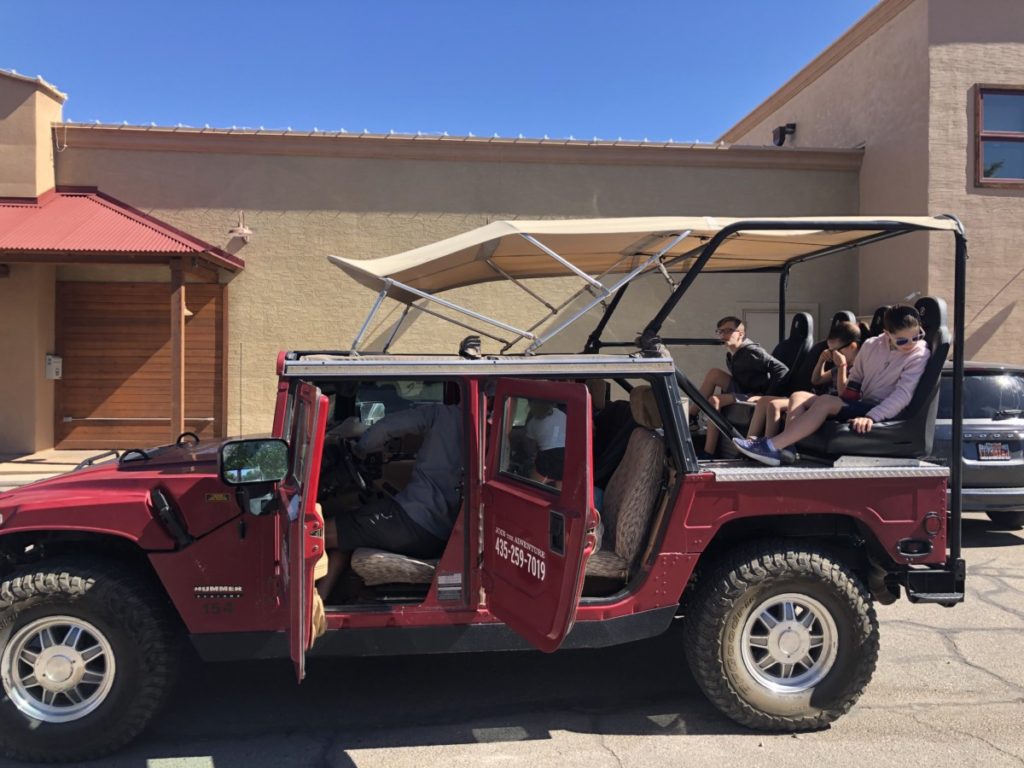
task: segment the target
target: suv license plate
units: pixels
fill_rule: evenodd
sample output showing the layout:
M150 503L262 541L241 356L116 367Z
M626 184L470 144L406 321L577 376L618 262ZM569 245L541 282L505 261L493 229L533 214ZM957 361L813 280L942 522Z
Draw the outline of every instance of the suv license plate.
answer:
M1010 460L1011 456L1008 443L1004 442L984 442L978 444L978 450L979 460L984 461L993 461Z

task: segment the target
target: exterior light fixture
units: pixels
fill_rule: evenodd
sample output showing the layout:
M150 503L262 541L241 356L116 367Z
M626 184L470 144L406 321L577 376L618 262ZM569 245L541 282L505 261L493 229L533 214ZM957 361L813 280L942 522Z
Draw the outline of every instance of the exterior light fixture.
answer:
M236 226L232 227L228 230L228 234L233 238L236 237L241 238L243 242L248 243L251 235L253 234L252 230L246 226L244 211L240 210L238 213L238 222Z
M784 145L787 136L794 135L796 130L796 123L787 123L787 124L774 128L772 132L772 140L774 145L780 147Z

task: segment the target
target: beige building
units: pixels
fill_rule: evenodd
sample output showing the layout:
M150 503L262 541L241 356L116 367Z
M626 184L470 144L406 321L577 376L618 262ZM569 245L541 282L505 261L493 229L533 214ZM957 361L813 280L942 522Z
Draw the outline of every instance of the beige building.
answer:
M953 213L963 221L969 238L968 303L965 353L968 358L1024 364L1024 351L1017 330L1024 321L1024 222L1024 3L1012 0L885 0L776 92L720 138L729 145L771 145L773 129L792 123L797 127L784 146L864 148L859 181L859 213ZM882 244L862 258L858 292L860 312L911 293L951 296L954 266L947 245L923 235Z
M714 145L280 133L67 124L60 119L64 95L44 82L0 72L0 278L0 353L6 365L0 393L0 454L49 447L127 447L164 441L181 427L206 436L267 431L272 416L276 356L281 349L347 349L374 297L327 263L327 254L367 258L395 253L504 218L670 215L750 216L953 213L963 216L973 246L967 354L1024 363L1014 338L995 330L1014 314L1021 283L1013 265L1024 192L1004 175L1017 169L1012 150L993 176L974 181L975 96L978 84L1024 85L1024 21L1016 3L979 0L966 9L951 0L886 0ZM932 247L924 236L856 259L816 262L793 271L788 308L809 311L820 329L839 308L865 313L914 292L948 296L952 270L948 238ZM767 312L777 300L777 281L753 276L708 276L674 317L671 334L707 336L720 315L739 313L767 346L777 339ZM497 311L508 321L531 324L542 309L509 287L496 284L453 295L461 304ZM453 351L465 330L423 317L400 338L395 351ZM627 298L618 328L620 339L639 331L669 288L654 278ZM682 364L694 377L722 358L719 350L700 348L679 353ZM982 137L993 163L1016 141L998 132ZM58 242L40 216L61 213L69 229ZM533 286L554 300L575 287L567 283ZM774 127L797 124L781 148L770 144ZM385 312L377 333L396 315L394 306Z

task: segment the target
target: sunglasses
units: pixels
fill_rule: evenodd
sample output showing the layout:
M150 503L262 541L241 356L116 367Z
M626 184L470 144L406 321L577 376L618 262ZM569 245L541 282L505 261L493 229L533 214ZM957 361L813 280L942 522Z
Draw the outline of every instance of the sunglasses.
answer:
M730 335L738 330L738 328L720 328L715 330L716 335L722 336L726 336Z
M924 332L920 332L912 338L903 338L890 335L890 340L898 347L902 347L908 344L917 342L925 338Z

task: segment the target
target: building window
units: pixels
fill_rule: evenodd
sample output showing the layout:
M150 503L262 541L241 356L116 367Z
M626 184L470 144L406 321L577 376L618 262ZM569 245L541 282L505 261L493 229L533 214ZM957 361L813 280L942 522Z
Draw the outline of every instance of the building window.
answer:
M976 90L975 135L975 186L1024 189L1024 87L978 86Z

